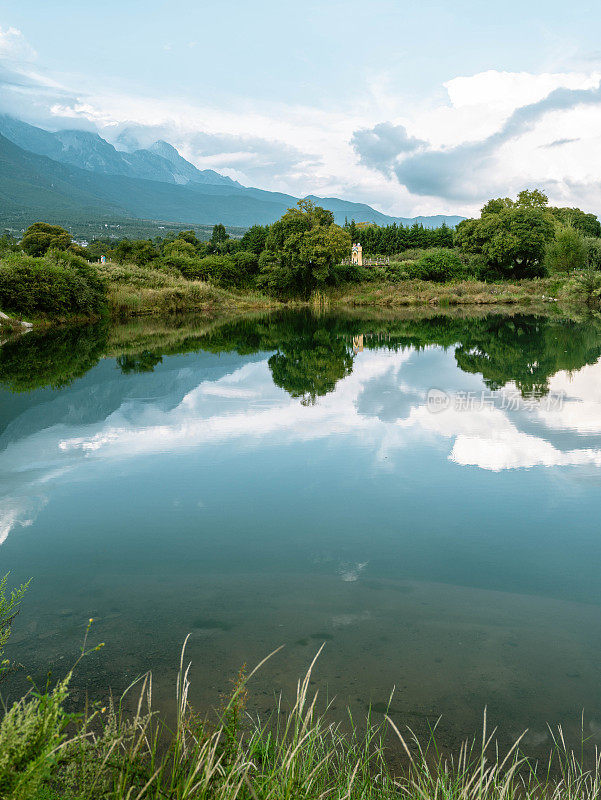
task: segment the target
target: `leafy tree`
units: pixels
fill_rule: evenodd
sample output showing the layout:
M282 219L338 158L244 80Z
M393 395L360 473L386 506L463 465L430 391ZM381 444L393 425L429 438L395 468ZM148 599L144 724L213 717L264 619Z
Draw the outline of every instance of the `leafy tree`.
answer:
M166 266L178 269L183 273L193 270L199 259L194 245L190 242L182 238L178 238L164 245L162 261Z
M137 240L131 241L127 239L122 239L108 254L110 258L120 263L131 263L140 266L147 266L159 258L160 254L154 243L150 240Z
M34 258L23 253L10 255L0 262L0 308L26 315L42 312L55 316L78 314L88 316L102 314L106 309L107 286L95 267L80 257L67 251L52 250L43 258Z
M554 240L547 244L545 255L545 264L548 271L553 272L567 273L576 269L581 269L587 266L587 245L580 233L574 227L564 227L557 232Z
M547 243L552 240L555 230L553 218L545 206L547 196L535 190L521 192L516 203L508 198L491 200L483 207L480 218L466 220L458 224L455 235L455 244L465 253L481 254L490 266L502 276L517 278L531 277L544 274L543 260Z
M334 224L332 212L317 206L309 200L299 200L296 208L289 209L284 216L270 227L265 250L258 261L261 271L260 281L262 285L278 294L301 295L307 297L316 289L322 288L333 281L334 267L350 252L351 242L349 232Z
M227 249L227 245L229 238L229 236L223 223L214 225L210 242L211 250L214 252L223 252Z
M257 257L264 250L269 232L269 226L254 225L245 232L240 241L241 250L253 252Z
M237 272L237 278L236 285L241 286L250 282L256 275L258 271L258 256L253 251L241 250L233 254L233 259L235 263Z
M185 230L187 231L182 231L177 235L177 240L182 240L187 243L191 244L197 250L202 243L198 239L194 230Z
M597 270L601 270L601 239L593 237L585 237L584 241L587 253L587 265L589 269Z
M67 250L72 244L72 237L64 228L46 223L42 222L37 222L28 227L21 242L21 247L28 255L35 256L41 256L51 249Z
M560 208L552 207L548 209L558 221L564 225L573 227L585 236L601 238L601 223L595 215L591 213L586 213L578 208Z

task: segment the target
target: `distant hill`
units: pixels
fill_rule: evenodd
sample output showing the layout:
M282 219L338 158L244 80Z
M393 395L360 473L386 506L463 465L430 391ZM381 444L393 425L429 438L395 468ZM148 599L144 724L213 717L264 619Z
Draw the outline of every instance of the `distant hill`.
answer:
M180 156L176 149L166 142L158 141L149 149L137 149L132 152L122 152L95 133L79 130L64 130L56 132L49 132L5 115L0 115L0 133L21 148L71 166L102 174L118 175L181 185L192 183L215 185L241 186L229 178L211 170L199 170Z
M255 224L270 224L297 202L297 198L286 194L246 187L212 170L200 170L183 158L173 146L163 141L155 142L149 149L135 149L131 152L120 151L97 134L78 130L49 132L7 116L0 116L0 218L5 225L10 220L21 226L40 219L68 225L75 220L96 221L126 219L159 220L171 223L210 225L220 222L229 226L246 227ZM314 201L333 212L336 222L343 224L345 219L384 225L394 223L408 225L417 222L427 227L457 224L462 218L445 216L405 218L387 216L367 205L338 199L310 196Z

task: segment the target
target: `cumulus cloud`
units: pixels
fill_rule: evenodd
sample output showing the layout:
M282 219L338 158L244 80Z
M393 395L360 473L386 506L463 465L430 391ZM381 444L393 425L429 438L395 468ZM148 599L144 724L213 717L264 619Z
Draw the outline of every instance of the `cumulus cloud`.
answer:
M391 173L392 163L398 155L413 152L419 148L425 146L426 142L417 138L409 136L406 129L403 125L395 125L391 123L379 123L371 129L362 129L354 132L351 143L359 157L361 163L386 175Z
M36 53L32 46L28 43L21 31L13 27L4 28L0 25L0 59L18 62L30 62L36 59Z
M589 89L557 88L543 99L516 109L499 130L481 141L467 143L444 150L432 150L421 152L403 160L394 166L394 171L400 183L404 184L412 193L419 195L431 195L464 200L475 200L481 198L483 178L494 188L502 187L503 174L494 172L494 161L502 145L527 133L547 114L556 111L567 111L583 105L601 105L601 87Z
M592 123L592 116L601 118L601 73L547 73L539 75L487 71L474 76L456 78L445 83L450 103L414 116L412 128L416 135L408 138L405 126L382 122L368 130L358 128L351 140L362 164L386 176L394 176L411 196L439 198L453 204L465 203L472 206L496 193L508 194L531 183L550 188L573 203L583 197L573 190L575 177L590 178L590 153L599 149L598 124ZM543 153L569 144L576 145L571 161L560 163ZM532 158L537 149L541 155Z

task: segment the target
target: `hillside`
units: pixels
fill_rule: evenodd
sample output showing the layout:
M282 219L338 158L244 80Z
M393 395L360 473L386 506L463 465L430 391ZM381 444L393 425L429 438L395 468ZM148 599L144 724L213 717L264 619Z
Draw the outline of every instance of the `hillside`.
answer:
M177 224L210 225L220 222L228 226L247 227L256 224L270 224L298 201L293 195L246 187L212 170L200 170L186 160L168 142L158 141L149 148L127 152L119 150L96 134L84 131L62 131L51 133L6 116L0 116L0 221L5 225L24 226L41 219L67 225L77 221L95 221L127 219L156 220ZM337 199L310 197L334 213L336 222L342 224L346 219L383 225L395 223L409 225L417 222L429 227L457 224L461 217L432 217L404 218L388 216L364 204Z

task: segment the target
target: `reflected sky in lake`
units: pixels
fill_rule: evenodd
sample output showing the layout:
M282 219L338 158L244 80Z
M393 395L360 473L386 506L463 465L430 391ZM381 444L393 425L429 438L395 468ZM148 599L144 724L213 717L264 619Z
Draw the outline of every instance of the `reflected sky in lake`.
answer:
M526 722L543 735L545 722L560 719L568 724L583 705L590 711L592 727L601 719L601 697L597 669L601 648L599 561L601 557L599 480L601 457L601 330L594 325L520 318L379 323L300 315L216 328L206 334L179 334L167 349L150 331L139 352L116 357L108 338L88 371L57 389L39 386L29 393L3 392L0 432L0 559L16 580L33 574L34 582L13 639L17 657L34 671L59 662L77 643L82 621L94 615L108 650L83 669L82 686L120 686L146 668L167 670L190 629L198 704L209 704L240 663L258 661L274 646L288 645L258 681L258 697L292 684L312 650L327 640L321 675L329 690L360 710L387 697L392 686L402 687L394 709L415 724L443 712L450 742L470 729L486 704L508 723L508 736ZM8 367L25 359L16 346L0 365L4 385L18 380ZM61 342L60 358L48 348L43 357L67 372L69 347ZM433 388L449 399L442 411L428 403ZM27 364L43 345L30 340Z

